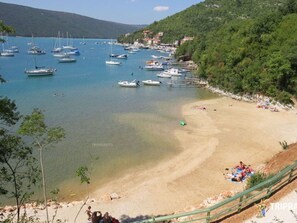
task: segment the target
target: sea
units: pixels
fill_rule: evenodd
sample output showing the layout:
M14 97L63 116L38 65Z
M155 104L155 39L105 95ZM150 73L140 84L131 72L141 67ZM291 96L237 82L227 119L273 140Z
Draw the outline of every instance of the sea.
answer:
M57 38L41 38L9 37L8 41L4 46L18 46L19 52L13 57L0 57L0 73L7 82L0 85L0 95L13 99L22 115L30 114L34 108L39 108L44 112L48 128L59 126L65 129L66 137L63 141L44 151L44 157L45 173L48 192L59 187L61 199L78 199L86 193L75 171L82 166L88 167L88 173L91 179L90 190L94 190L104 184L122 176L138 168L146 169L179 153L179 145L173 134L174 129L182 127L178 124L183 118L181 111L182 105L187 103L214 97L216 96L204 89L183 87L168 87L166 79L161 80L161 86L141 86L137 88L124 88L117 85L120 80L136 80L140 81L148 79L157 80L156 71L147 71L143 69L147 60L152 59L151 55L164 56L168 55L154 50L142 49L134 54L130 54L120 45L112 45L112 54L128 54L128 59L122 59L120 66L105 65L105 61L110 59L111 47L109 40L97 39L73 39L71 43L79 49L81 55L75 56L77 63L60 63L51 53ZM36 65L56 68L57 72L53 76L28 78L23 70L32 68ZM32 41L47 53L44 55L33 56L27 53ZM62 43L66 44L66 39L62 39ZM84 41L85 45L79 44Z

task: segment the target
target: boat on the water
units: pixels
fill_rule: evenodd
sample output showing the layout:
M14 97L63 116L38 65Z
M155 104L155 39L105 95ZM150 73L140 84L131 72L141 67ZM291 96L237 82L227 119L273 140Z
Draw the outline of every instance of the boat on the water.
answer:
M38 47L39 46L34 46L28 50L28 54L33 55L42 55L46 54L46 52Z
M139 86L139 81L134 80L130 82L128 81L119 81L118 84L120 87L124 87L135 88Z
M71 63L76 62L76 59L72 57L71 58L68 54L67 56L63 57L58 60L60 64L61 63Z
M149 80L145 80L141 82L145 85L152 86L160 86L161 82L159 81Z
M146 66L144 68L149 71L160 71L164 70L164 66L160 63L158 61L152 60L148 60L150 61L146 61Z
M170 78L173 76L171 74L167 74L163 72L159 73L156 75L156 76L160 78Z
M8 50L3 50L0 54L1 56L6 57L14 57L14 53L12 51Z
M104 62L108 65L121 65L121 62L117 61L115 61L111 59L112 60L108 60ZM116 54L113 54L112 52L112 48L113 42L109 42L108 44L110 44L110 57L112 58L116 57L116 58L120 55Z
M164 71L163 74L165 74L173 76L182 76L182 73L178 70L180 69L175 68L171 68L169 69Z
M48 68L35 66L35 68L31 69L25 69L25 71L24 71L27 75L28 77L39 76L49 76L54 74L55 71L56 73L56 69L52 68Z
M111 65L121 65L121 62L117 61L109 60L111 61L106 61L105 60L106 64Z
M115 58L122 59L127 59L128 58L127 54L122 54L120 55L119 55Z

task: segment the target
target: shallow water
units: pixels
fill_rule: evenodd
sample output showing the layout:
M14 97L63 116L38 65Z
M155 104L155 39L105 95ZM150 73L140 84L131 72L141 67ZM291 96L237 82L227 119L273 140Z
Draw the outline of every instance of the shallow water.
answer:
M21 52L12 58L0 58L0 72L8 83L0 85L0 95L8 97L15 100L22 114L29 114L33 108L41 108L46 115L47 125L52 126L62 126L66 131L66 139L55 147L45 152L46 179L50 190L57 187L61 189L61 197L67 198L72 194L80 194L84 192L75 173L79 166L88 166L90 170L93 189L108 181L120 176L131 169L141 165L153 165L161 160L178 152L178 145L172 134L172 130L179 127L179 120L181 119L180 108L182 104L196 100L214 97L214 95L202 89L192 88L169 88L164 85L157 87L150 87L142 86L136 89L127 89L116 86L119 80L136 80L156 79L155 72L139 69L152 54L157 55L161 53L148 50L142 50L135 54L129 54L128 60L121 60L122 66L107 66L104 61L109 59L110 47L105 40L85 40L86 45L79 45L80 40L74 40L74 45L78 47L81 53L75 64L59 64L56 59L50 53L55 40L51 38L35 38L34 42L47 51L47 55L35 56L38 66L46 65L57 69L57 73L53 77L28 78L24 73L24 68L30 68L34 66L34 56L28 55L27 51L29 47L27 43L32 41L32 38L9 38L9 44L18 46ZM121 46L113 46L113 52L118 54L127 53Z

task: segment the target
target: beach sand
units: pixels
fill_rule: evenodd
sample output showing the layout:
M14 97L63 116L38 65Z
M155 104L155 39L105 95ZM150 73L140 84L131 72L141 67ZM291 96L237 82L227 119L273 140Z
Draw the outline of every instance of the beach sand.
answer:
M256 108L256 104L238 101L228 98L220 98L210 100L194 102L183 106L181 120L185 121L187 125L178 127L174 134L180 144L180 154L156 164L151 168L141 167L118 179L108 183L90 195L90 199L78 217L76 222L87 222L86 211L88 205L92 205L92 210L99 210L103 213L107 211L113 216L120 220L131 219L140 219L147 216L154 216L174 213L187 210L192 210L204 200L225 191L243 191L243 183L232 183L224 179L225 168L230 168L242 161L246 164L250 164L253 168L258 170L262 168L267 160L283 149L278 142L286 141L290 144L297 141L297 116L296 111L271 112L270 110ZM59 210L56 218L68 220L72 222L82 202L66 203ZM108 200L106 194L117 193L121 199ZM43 219L45 215L45 211L38 211L38 215Z

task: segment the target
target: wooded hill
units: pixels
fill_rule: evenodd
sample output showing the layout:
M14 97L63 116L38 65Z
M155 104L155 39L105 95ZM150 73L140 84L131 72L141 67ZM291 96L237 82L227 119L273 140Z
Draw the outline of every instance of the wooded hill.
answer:
M133 32L144 26L129 25L94 19L89 17L83 16L77 14L53 11L37 9L13 4L0 3L0 19L7 25L13 27L15 31L14 35L21 36L32 36L32 34L37 37L52 37L57 36L58 32L64 33L66 36L66 32L70 33L72 37L83 38L81 37L90 38L116 38L121 34Z
M185 36L195 36L202 33L206 33L216 29L232 20L243 20L256 17L264 12L275 11L279 5L280 5L286 0L205 0L204 2L194 5L183 11L159 21L158 20L144 29L149 30L155 34L159 32L165 32L161 42L165 43L172 43L176 40L180 40ZM119 40L125 42L132 42L142 37L142 29L127 37L121 36Z
M185 43L179 47L176 54L176 58L191 58L198 66L197 75L202 78L206 79L212 85L231 92L239 94L247 93L252 94L260 93L271 97L284 103L293 103L292 99L297 97L297 0L206 0L206 1L161 21L151 25L146 28L155 32L164 32L164 38L165 42L170 42L183 36L195 36L194 40ZM139 37L141 30L132 35L130 38Z

